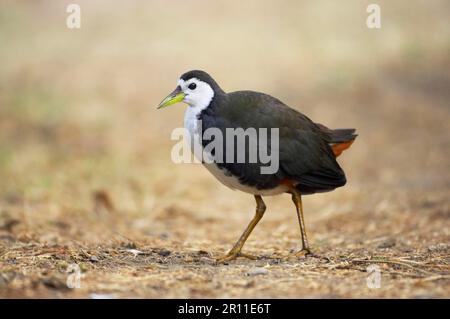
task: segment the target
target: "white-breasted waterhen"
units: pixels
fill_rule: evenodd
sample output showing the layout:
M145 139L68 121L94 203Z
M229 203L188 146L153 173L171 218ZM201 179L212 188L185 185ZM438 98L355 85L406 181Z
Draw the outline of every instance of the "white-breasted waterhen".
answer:
M158 109L179 102L185 102L190 106L186 109L184 124L190 135L200 137L199 143L204 147L211 141L204 139L203 133L211 127L222 132L225 139L227 129L244 129L253 128L278 129L278 149L279 163L278 168L273 174L263 174L260 168L265 165L260 161L252 162L236 162L235 154L232 161L226 160L210 162L204 166L221 182L232 189L237 189L254 195L256 202L256 214L232 249L224 256L218 259L219 263L232 260L240 256L250 258L254 257L241 252L242 247L256 225L263 216L266 209L262 196L290 193L295 204L301 231L302 250L296 253L297 256L302 256L310 253L303 214L302 195L331 191L346 184L346 176L335 159L346 149L350 147L356 137L355 129L330 129L321 124L315 123L306 116L284 104L279 100L269 95L251 91L224 92L212 77L204 71L195 70L184 73L180 78L176 89L161 102ZM244 150L234 149L238 152L248 152L248 146ZM223 153L228 150L225 146ZM221 155L226 159L226 154ZM209 154L214 158L214 154Z

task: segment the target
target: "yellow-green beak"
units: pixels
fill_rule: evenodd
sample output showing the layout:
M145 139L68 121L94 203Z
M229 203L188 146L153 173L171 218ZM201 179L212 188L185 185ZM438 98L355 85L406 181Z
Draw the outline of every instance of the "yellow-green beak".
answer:
M180 86L176 86L178 87L171 93L158 105L157 109L160 109L171 105L180 102L182 102L185 96L185 93L181 90Z

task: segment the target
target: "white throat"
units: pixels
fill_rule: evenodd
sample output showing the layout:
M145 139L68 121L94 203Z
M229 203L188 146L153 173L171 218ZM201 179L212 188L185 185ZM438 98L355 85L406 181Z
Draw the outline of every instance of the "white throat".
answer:
M189 132L193 137L196 132L198 135L197 128L197 116L205 109L209 106L214 96L214 92L210 85L205 82L201 81L196 78L193 78L186 81L182 79L178 80L178 84L186 95L183 101L189 105L185 113L184 122L184 126ZM189 90L189 85L194 82L196 86L195 90Z

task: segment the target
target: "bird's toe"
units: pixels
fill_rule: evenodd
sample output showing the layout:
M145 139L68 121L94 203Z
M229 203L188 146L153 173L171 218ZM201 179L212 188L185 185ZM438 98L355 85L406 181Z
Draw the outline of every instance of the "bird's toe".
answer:
M239 257L247 258L253 260L255 260L259 258L256 256L240 252L230 252L225 255L216 259L216 263L225 263L236 259Z
M301 258L312 255L312 254L309 248L307 249L303 249L292 254L292 256L297 258Z

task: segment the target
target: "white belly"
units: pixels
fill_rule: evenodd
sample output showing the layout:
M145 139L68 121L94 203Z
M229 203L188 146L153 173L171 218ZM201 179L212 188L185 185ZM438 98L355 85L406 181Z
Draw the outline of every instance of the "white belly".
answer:
M237 177L233 176L226 171L226 169L219 168L215 163L203 163L210 173L216 177L221 183L230 188L234 190L236 189L250 194L266 196L276 195L284 193L288 190L288 187L283 185L278 186L272 189L261 190L254 187L244 185L240 183ZM202 145L201 140L201 132L199 132L197 117L197 114L200 112L194 107L188 107L185 114L184 125L188 131L192 140L190 142L192 152L196 142L198 146Z
M238 178L230 174L227 174L226 170L220 168L214 163L209 164L207 163L202 164L207 168L209 172L217 178L221 183L230 188L234 190L239 190L247 193L256 195L269 196L281 194L289 190L285 185L278 186L272 189L267 189L263 190L259 189L239 183Z

